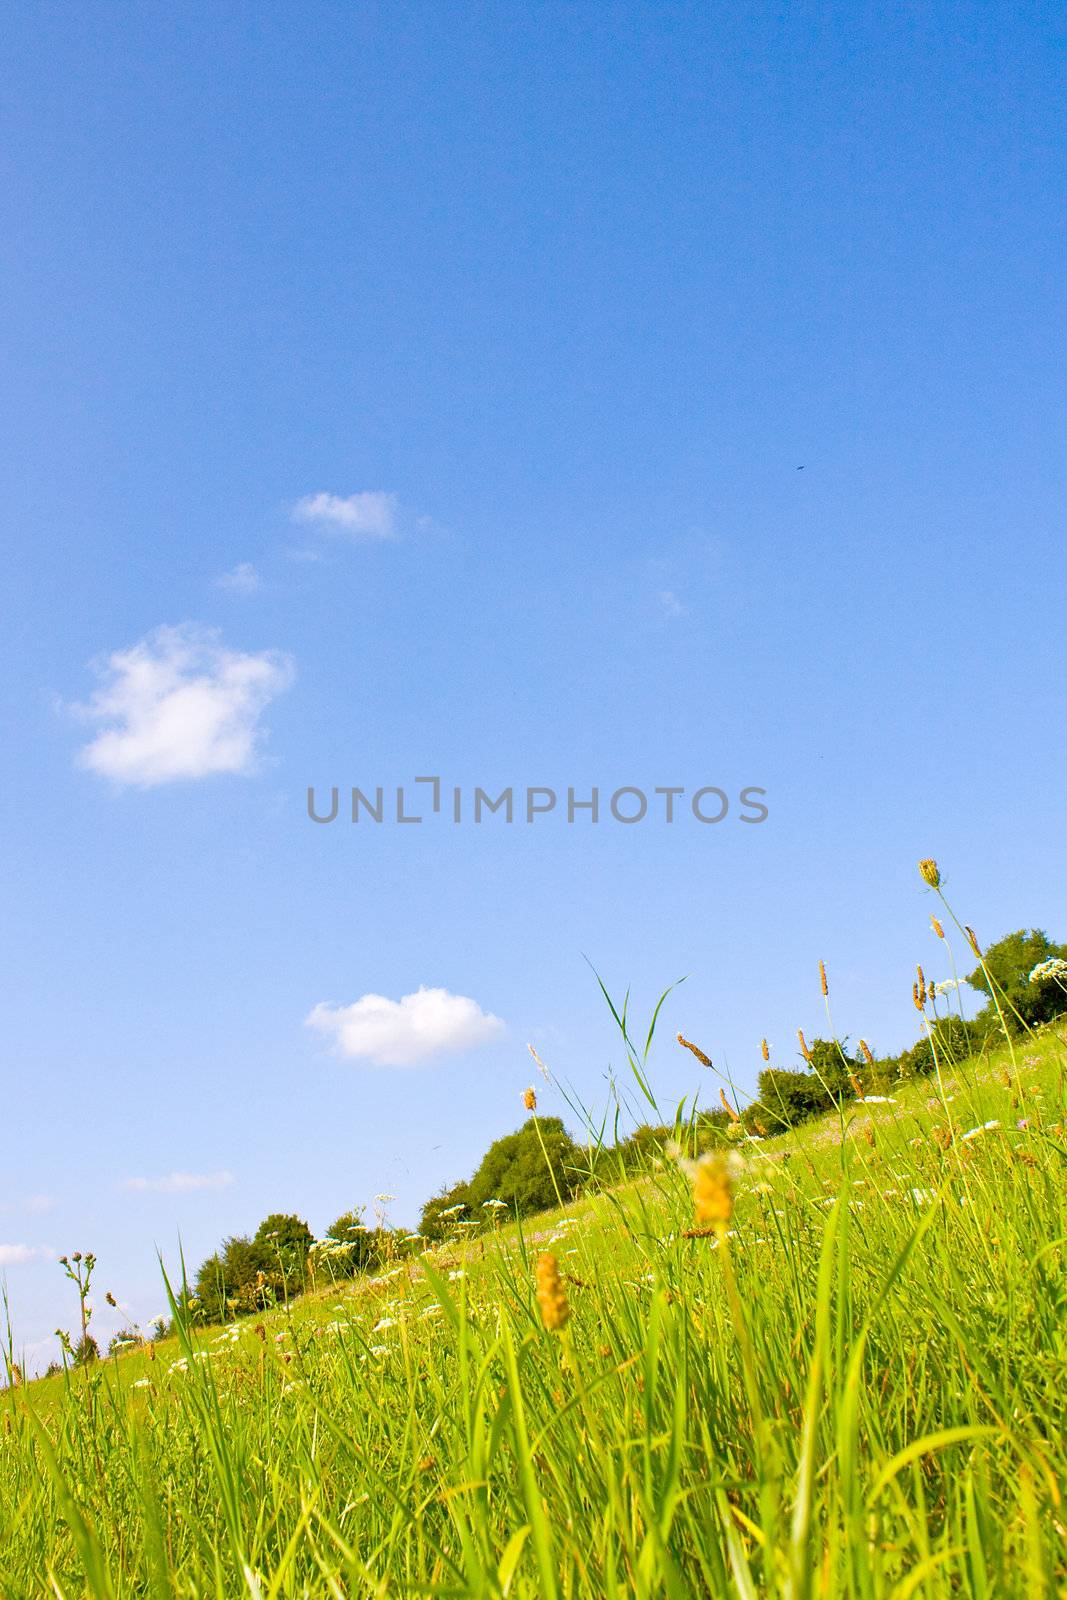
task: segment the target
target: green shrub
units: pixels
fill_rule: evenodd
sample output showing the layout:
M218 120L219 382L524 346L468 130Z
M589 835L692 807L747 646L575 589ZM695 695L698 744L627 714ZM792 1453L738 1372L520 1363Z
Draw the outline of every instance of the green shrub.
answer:
M758 1083L758 1098L772 1131L793 1126L827 1110L832 1103L831 1097L823 1083L813 1073L769 1067L760 1072Z
M972 987L991 997L980 1018L997 1021L989 979L996 985L1005 1022L1010 1031L1039 1026L1067 1012L1067 988L1053 976L1031 984L1030 973L1041 964L1056 959L1067 959L1067 945L1054 944L1041 929L1020 929L999 940L985 951L983 961L966 979Z

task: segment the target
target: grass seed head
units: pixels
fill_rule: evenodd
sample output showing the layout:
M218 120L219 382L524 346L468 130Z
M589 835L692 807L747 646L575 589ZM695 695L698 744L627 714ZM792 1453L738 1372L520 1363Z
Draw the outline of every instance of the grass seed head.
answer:
M523 1093L523 1104L525 1108L530 1111L535 1111L537 1106L537 1096L534 1086L528 1086Z
M939 889L941 882L941 875L936 860L929 858L925 858L918 863L920 873L924 881L933 889Z
M861 1038L859 1041L860 1048L863 1054L865 1061L870 1065L874 1065L874 1057L865 1039Z
M798 1028L797 1035L801 1053L804 1059L810 1063L812 1059L810 1051L807 1045L803 1031Z
M740 1122L740 1117L734 1106L732 1106L727 1098L724 1088L720 1087L719 1093L722 1106L727 1113L732 1123L737 1124Z
M821 992L824 997L828 997L828 984L826 970L824 962L820 959L819 965Z
M973 929L966 925L964 930L970 945L976 957L980 960L982 959L982 952Z
M733 1183L733 1166L728 1157L720 1152L707 1152L697 1161L693 1170L693 1193L695 1220L699 1226L710 1226L724 1231L732 1217L734 1206Z
M542 1252L537 1259L535 1273L535 1289L543 1325L548 1332L560 1331L570 1318L570 1307L560 1274L556 1256L549 1252Z
M685 1038L681 1033L677 1033L677 1042L692 1053L702 1065L708 1068L712 1068L712 1061L696 1044Z
M936 916L931 915L930 919L933 930L938 938L944 940L945 936L943 926Z
M761 1042L761 1055L764 1062L769 1062L769 1048L767 1039L764 1037Z

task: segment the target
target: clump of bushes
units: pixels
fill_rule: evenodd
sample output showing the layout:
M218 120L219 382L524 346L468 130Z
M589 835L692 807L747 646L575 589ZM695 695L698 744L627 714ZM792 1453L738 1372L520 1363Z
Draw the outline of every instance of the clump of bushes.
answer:
M557 1117L531 1117L518 1129L491 1144L472 1177L440 1192L425 1204L420 1221L420 1234L431 1241L443 1238L458 1219L479 1220L486 1208L498 1201L511 1215L526 1216L572 1198L579 1188L583 1172L584 1155Z

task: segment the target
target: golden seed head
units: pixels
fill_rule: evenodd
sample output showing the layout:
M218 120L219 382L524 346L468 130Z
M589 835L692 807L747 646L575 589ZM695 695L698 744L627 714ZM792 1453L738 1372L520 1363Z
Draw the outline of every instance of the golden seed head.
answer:
M735 1108L731 1105L726 1096L724 1088L720 1087L719 1093L722 1106L730 1118L732 1122L737 1123L740 1121L740 1117Z
M982 952L974 932L969 926L965 926L964 930L974 954L981 960L982 956Z
M523 1104L525 1108L530 1111L536 1110L537 1104L537 1097L536 1092L533 1086L528 1086L523 1093Z
M798 1029L797 1034L801 1053L805 1060L810 1062L812 1058L806 1042L804 1034L802 1030Z
M931 923L933 930L938 938L943 940L945 936L944 930L942 925L936 916L931 915Z
M761 1042L761 1055L764 1062L769 1062L769 1048L767 1039L763 1038Z
M860 1038L859 1042L860 1048L867 1063L873 1066L874 1062L874 1057L865 1039Z
M693 1192L695 1216L698 1225L724 1230L731 1220L734 1205L731 1163L721 1152L708 1152L699 1159L693 1170Z
M865 1141L869 1146L873 1147L876 1141L876 1137L873 1124L868 1121L862 1126L862 1135Z
M823 997L828 997L828 987L827 976L824 961L819 960L819 967L821 990Z
M153 1361L156 1359L155 1350L155 1346L153 1342L150 1342L147 1346L147 1353L149 1361Z
M863 1100L864 1096L862 1087L854 1074L850 1072L849 1077L850 1083L855 1097L859 1100Z
M535 1289L543 1326L550 1332L557 1331L565 1326L570 1316L570 1308L560 1275L557 1258L552 1253L544 1252L538 1255L535 1271Z
M925 992L926 986L925 976L921 964L917 965L917 972L918 986L921 992Z
M712 1068L712 1061L696 1044L685 1038L681 1033L677 1033L677 1042L683 1047L689 1050L698 1060L702 1065L708 1068Z
M929 858L925 858L918 863L919 870L923 879L931 888L936 889L940 888L941 876L936 860Z

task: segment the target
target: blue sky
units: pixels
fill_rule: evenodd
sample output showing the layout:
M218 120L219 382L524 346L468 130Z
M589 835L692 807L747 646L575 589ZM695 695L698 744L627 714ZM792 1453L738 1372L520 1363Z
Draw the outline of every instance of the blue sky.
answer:
M988 939L1023 923L1065 930L1062 702L1064 585L1062 16L1051 6L454 4L19 7L4 42L2 462L7 584L1 682L9 779L0 791L4 1090L0 1251L19 1342L38 1360L72 1310L51 1251L95 1249L101 1280L137 1320L162 1308L154 1249L200 1257L274 1208L297 1209L316 1227L386 1191L399 1221L521 1119L527 1041L594 1103L621 1054L586 960L643 1013L677 976L653 1073L664 1104L714 1085L669 1041L679 1026L751 1088L764 1033L782 1065L822 1026L816 962L827 960L840 1031L890 1050L916 1036L909 990L916 958L940 974L916 858L937 854L964 916ZM312 825L305 788L393 786L435 772L447 786L590 788L765 788L768 821L591 823Z

